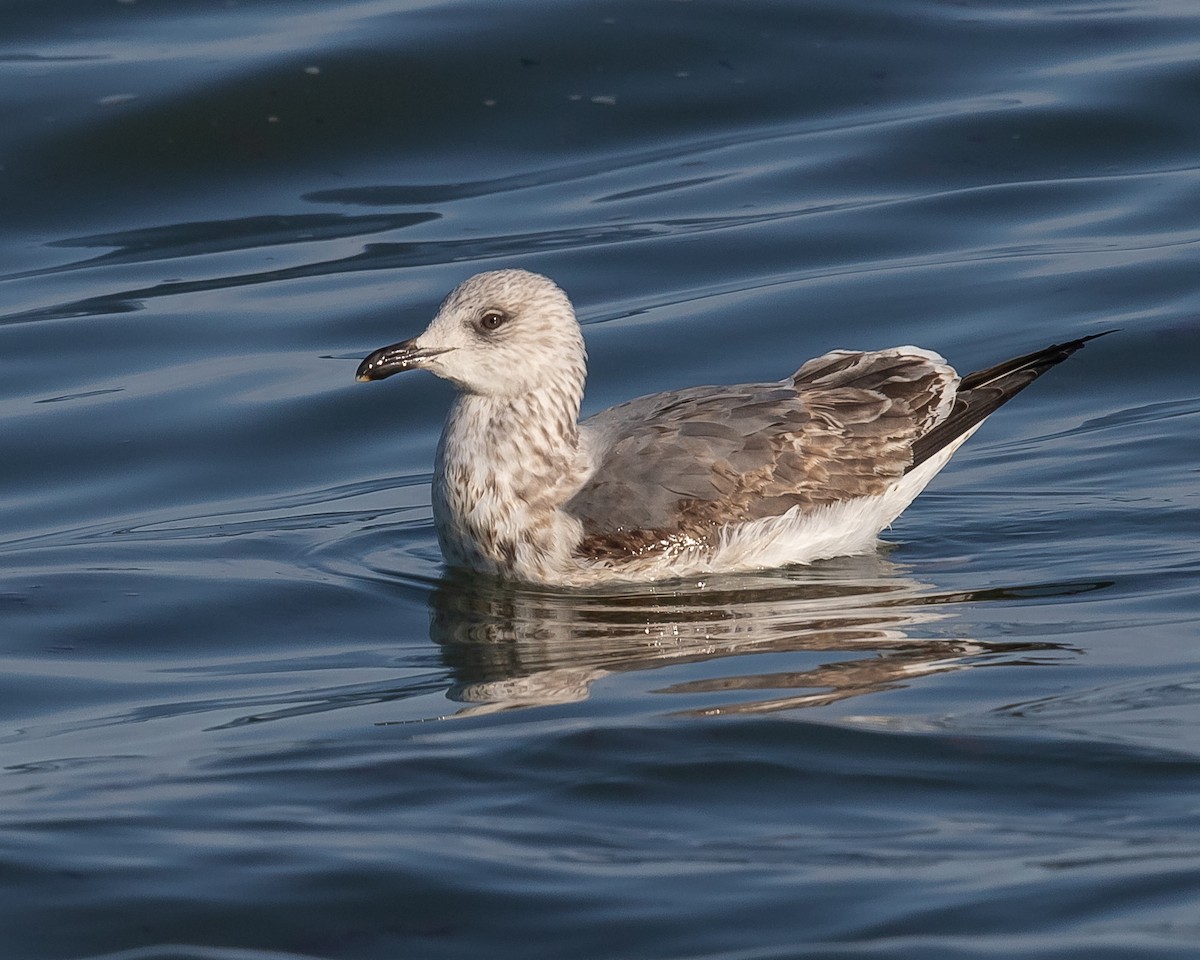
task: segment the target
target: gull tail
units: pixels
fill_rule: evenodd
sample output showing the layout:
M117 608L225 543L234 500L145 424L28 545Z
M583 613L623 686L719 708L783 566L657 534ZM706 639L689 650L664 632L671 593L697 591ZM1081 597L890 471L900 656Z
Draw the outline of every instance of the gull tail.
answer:
M1110 330L1047 347L970 374L962 378L953 408L947 418L912 444L913 461L910 471L933 456L977 425L1048 370L1065 360L1088 342L1117 331Z

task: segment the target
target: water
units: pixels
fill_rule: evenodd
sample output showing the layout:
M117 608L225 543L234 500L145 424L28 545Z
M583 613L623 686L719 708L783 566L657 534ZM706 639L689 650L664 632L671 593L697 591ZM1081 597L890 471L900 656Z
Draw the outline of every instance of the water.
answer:
M0 926L7 956L31 960L369 958L1193 957L1200 927L1200 668L1198 660L1200 353L1200 12L1190 0L1035 2L286 2L11 0L0 8L0 369L0 624ZM879 555L760 575L569 594L448 575L430 524L429 471L449 388L427 376L356 385L355 364L372 348L421 330L446 291L469 273L503 264L552 274L580 305L592 361L587 409L670 386L779 377L824 349L921 343L969 370L1045 343L1119 327L1046 377L988 423L889 534Z

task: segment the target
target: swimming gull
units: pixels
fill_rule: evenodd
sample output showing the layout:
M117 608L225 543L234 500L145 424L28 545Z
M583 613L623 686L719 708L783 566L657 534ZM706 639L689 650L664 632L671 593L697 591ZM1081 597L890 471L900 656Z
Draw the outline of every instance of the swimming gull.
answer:
M878 534L904 510L987 416L1042 374L1099 334L1053 345L961 378L938 354L911 345L869 352L836 350L809 361L784 381L675 390L634 399L578 421L586 373L585 346L572 304L554 281L524 270L508 269L475 275L450 292L424 334L374 351L360 363L356 378L367 382L422 368L452 382L458 389L436 453L432 505L442 552L453 565L543 584L581 585L609 580L651 580L797 564L872 550Z

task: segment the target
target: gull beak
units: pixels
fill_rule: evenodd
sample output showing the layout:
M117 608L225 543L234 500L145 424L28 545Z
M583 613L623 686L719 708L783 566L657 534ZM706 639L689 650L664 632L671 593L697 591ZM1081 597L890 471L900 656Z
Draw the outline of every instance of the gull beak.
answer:
M418 345L415 338L383 347L374 351L362 361L357 370L356 379L365 382L383 379L392 375L421 367L425 359L447 352L449 348L429 348Z

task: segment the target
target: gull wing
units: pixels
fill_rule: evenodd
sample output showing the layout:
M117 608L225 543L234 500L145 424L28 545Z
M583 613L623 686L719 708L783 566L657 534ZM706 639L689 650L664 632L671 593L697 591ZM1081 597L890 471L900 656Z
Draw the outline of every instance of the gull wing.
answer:
M938 355L911 346L875 352L836 351L806 363L789 379L776 383L701 387L646 396L603 411L580 425L595 469L564 509L582 521L585 535L580 549L585 555L626 554L683 538L703 540L722 525L781 515L793 507L808 510L845 500L881 494L914 464L913 445L951 414L959 377Z

